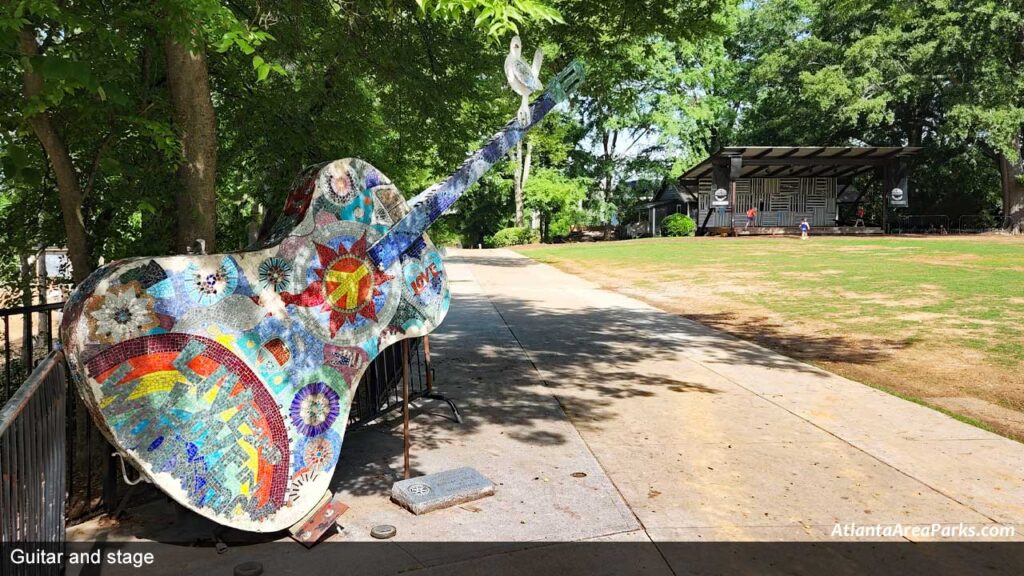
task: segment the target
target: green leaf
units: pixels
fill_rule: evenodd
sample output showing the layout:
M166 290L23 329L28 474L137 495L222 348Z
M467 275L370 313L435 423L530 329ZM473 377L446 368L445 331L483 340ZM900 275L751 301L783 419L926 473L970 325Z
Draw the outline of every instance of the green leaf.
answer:
M474 22L474 26L478 26L485 20L491 18L494 14L494 9L490 7L483 9L477 17Z
M232 33L225 33L219 42L215 46L215 50L219 53L224 53L234 45L234 37Z
M139 209L154 215L157 214L157 209L153 204L148 201L143 199L139 201L138 206Z
M239 48L245 55L249 55L255 53L255 48L245 39L240 37L236 37L234 41Z

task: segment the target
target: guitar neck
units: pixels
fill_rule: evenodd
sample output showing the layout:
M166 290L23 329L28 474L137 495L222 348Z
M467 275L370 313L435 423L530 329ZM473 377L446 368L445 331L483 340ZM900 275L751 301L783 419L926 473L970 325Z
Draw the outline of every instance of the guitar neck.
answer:
M380 269L385 269L400 258L402 254L422 244L422 236L433 223L474 183L489 170L514 146L520 141L525 133L540 121L583 82L583 70L579 63L573 62L549 82L548 88L530 107L530 120L524 127L515 118L490 139L486 145L471 155L450 177L420 193L409 201L410 211L396 223L366 253Z

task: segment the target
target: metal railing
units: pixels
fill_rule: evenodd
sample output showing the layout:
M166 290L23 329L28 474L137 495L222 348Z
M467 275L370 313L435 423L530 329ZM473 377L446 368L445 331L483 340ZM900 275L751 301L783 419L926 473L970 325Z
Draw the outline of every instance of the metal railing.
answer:
M65 438L61 445L65 447L64 465L68 495L65 513L68 524L74 524L112 509L121 499L126 487L117 475L111 455L112 449L92 422L91 417L78 395L73 392L65 395ZM29 373L57 348L60 313L64 302L0 309L0 319L3 331L2 340L3 381L0 387L0 403L17 394L28 382ZM62 370L68 389L73 387L66 370Z
M0 410L0 539L3 543L30 542L41 548L59 550L65 538L66 458L65 448L66 428L66 395L67 385L63 354L58 351L49 354L42 360L26 381ZM23 566L25 572L40 573L44 566ZM60 573L60 565L52 565L52 573ZM11 566L17 574L20 566Z

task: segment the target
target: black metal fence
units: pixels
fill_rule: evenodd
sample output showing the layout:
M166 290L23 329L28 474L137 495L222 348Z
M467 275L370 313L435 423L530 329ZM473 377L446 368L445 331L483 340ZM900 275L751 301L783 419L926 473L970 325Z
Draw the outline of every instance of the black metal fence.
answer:
M31 542L46 551L60 551L65 538L66 404L67 383L63 355L58 351L49 354L41 361L26 381L0 410L0 543ZM16 573L60 573L60 565L41 566L17 565L4 562Z
M65 394L65 409L62 419L65 434L60 443L65 455L62 465L62 481L67 487L66 519L69 526L102 513L115 513L129 505L159 497L159 492L147 485L129 486L123 479L118 463L112 455L113 449L92 422L91 416L76 393ZM52 363L63 302L25 307L0 309L3 332L3 381L0 387L0 405L17 397L30 382L29 374L43 362ZM375 421L402 406L402 370L401 345L395 345L385 349L368 367L357 388L349 417L349 428L353 429ZM426 337L410 340L410 398L433 397L448 401L432 392L433 375L429 363L429 345ZM68 389L72 387L66 369L59 371ZM461 418L455 406L449 402L456 420Z

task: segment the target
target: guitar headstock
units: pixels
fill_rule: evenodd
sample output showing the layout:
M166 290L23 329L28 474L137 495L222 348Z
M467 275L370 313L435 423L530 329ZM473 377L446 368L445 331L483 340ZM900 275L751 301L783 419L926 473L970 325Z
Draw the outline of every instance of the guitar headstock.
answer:
M585 74L582 64L574 60L554 77L548 81L547 88L545 94L548 96L557 104L566 100L569 94L575 92L585 79Z
M529 123L522 123L518 117L512 119L480 149L470 155L456 171L445 180L430 187L409 201L409 212L386 232L366 253L380 270L385 270L411 248L422 244L420 238L435 221L475 182L521 140L524 134L543 119L555 106L567 99L568 95L577 90L584 80L583 67L578 61L574 61L548 81L546 91L529 106Z

